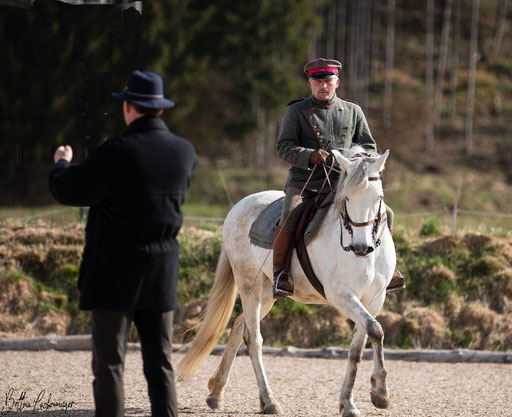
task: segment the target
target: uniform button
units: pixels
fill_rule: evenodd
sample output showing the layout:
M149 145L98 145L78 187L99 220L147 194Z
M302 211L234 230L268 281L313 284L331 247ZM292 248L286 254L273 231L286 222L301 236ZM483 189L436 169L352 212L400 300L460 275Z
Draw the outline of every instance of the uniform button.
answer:
M346 125L345 128L348 128L349 126L350 125Z
M346 136L348 134L344 133L343 136Z

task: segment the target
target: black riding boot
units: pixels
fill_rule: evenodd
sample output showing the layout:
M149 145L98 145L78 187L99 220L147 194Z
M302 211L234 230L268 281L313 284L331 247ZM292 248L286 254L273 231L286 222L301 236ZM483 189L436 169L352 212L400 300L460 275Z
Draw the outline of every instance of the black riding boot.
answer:
M293 249L294 237L294 233L289 232L279 226L275 226L274 232L273 255L273 267L274 281L273 292L274 298L280 298L293 295L293 282L288 272L291 256L291 250Z
M406 288L405 279L401 273L396 268L395 271L391 280L386 289L386 293L390 293L400 291L405 289ZM391 226L389 229L391 234L393 233L393 229Z

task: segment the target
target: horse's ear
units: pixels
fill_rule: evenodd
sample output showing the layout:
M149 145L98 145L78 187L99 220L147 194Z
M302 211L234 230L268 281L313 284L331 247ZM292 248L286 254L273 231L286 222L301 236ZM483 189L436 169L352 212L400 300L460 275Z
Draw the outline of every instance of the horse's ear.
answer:
M372 173L377 173L383 171L385 166L385 163L389 155L389 150L385 150L387 151L383 154L374 162L369 166L369 172Z
M345 157L337 150L332 150L332 153L336 160L340 165L346 172L349 172L350 168L352 164L350 160Z

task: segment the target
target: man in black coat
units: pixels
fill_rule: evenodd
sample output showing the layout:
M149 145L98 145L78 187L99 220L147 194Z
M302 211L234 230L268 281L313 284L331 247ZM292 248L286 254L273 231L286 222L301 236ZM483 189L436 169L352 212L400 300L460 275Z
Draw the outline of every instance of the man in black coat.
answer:
M50 174L50 189L57 201L67 205L90 207L86 230L85 246L78 281L81 309L92 310L93 386L97 417L122 417L124 412L123 372L127 338L132 321L136 326L140 337L144 366L153 416L178 416L174 375L170 360L172 337L173 310L176 306L176 293L178 270L178 247L177 237L183 218L181 207L197 160L191 143L171 133L159 117L165 108L171 108L175 103L163 97L163 85L160 76L151 72L134 71L130 74L124 93L113 93L114 97L123 100L123 113L127 128L121 135L108 140L90 153L83 163L71 165L72 149L68 146L59 146L54 155L55 165Z

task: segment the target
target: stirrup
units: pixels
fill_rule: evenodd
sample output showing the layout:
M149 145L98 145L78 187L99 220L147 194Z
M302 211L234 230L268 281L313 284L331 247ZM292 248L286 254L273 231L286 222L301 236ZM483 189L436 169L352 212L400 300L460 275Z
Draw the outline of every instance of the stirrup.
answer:
M273 291L273 295L275 299L284 298L293 295L293 284L290 285L290 289L283 288L279 288L278 284L282 278L283 274L290 275L284 270L283 270L274 278ZM287 278L286 282L289 284L289 280Z
M399 291L406 289L405 279L401 273L397 270L395 270L395 272L387 288L386 287L386 292L387 294Z

